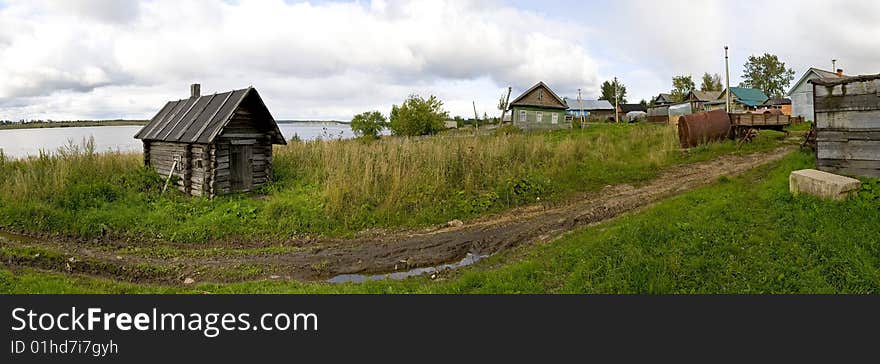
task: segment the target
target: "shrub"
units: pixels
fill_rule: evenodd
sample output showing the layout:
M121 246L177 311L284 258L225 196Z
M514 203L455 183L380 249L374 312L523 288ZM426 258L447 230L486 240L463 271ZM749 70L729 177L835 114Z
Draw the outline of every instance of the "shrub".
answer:
M448 112L442 110L443 103L433 95L426 99L416 95L410 95L401 106L394 105L391 110L389 127L394 135L405 136L433 135L439 131L444 129L444 122L448 117Z
M352 118L350 127L357 136L373 139L378 139L380 132L387 126L386 118L378 111L369 111L356 115Z

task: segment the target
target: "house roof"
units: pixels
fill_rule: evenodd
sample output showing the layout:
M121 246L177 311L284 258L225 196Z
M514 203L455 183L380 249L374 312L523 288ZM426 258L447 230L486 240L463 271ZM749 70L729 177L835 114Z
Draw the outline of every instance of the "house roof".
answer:
M718 99L723 93L723 91L698 91L694 90L690 92L696 99L696 101L713 101Z
M792 104L791 99L785 98L771 98L766 101L765 101L764 105L788 105Z
M551 88L541 81L536 84L524 92L519 96L509 103L510 106L517 105L531 106L535 106L553 108L563 108L567 105L564 100L557 95ZM560 105L557 107L546 105L536 105L528 102L524 102L523 99L538 88L544 88Z
M732 94L736 96L738 102L752 107L760 105L764 103L768 98L761 90L753 88L735 87L731 87L730 90Z
M613 111L614 108L610 102L606 100L581 100L583 107L582 109L577 99L566 98L565 100L569 110L573 110L578 111L582 110L586 111L595 110L606 110Z
M648 108L644 105L636 103L637 104L619 104L620 111L624 113L634 112L637 111L642 112L646 112Z
M235 112L245 100L253 101L258 109L256 113L262 113L271 123L270 135L274 144L286 144L284 139L277 125L257 92L252 86L246 89L235 90L227 92L167 102L163 108L135 135L136 139L155 141L207 144L212 143L232 118Z
M800 87L800 85L810 79L809 75L816 75L816 78L830 78L832 79L837 78L841 78L834 72L824 70L812 67L805 72L802 76L792 87L786 95L791 96L794 91L795 90ZM849 76L844 75L845 78Z
M667 93L661 93L655 98L655 102L660 99L662 98L666 102L673 102L673 97L671 94Z

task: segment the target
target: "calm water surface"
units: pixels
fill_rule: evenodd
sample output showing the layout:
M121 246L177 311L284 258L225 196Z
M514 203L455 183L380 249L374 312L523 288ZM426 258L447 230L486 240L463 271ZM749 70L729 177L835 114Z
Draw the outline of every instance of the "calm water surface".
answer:
M142 151L142 142L133 138L142 126L99 126L97 127L79 127L55 128L0 130L0 148L7 157L19 158L31 155L38 155L41 150L51 153L70 143L81 144L90 137L94 137L97 151ZM333 123L280 123L279 127L285 138L289 140L295 135L304 140L350 138L354 136L352 131L348 125Z

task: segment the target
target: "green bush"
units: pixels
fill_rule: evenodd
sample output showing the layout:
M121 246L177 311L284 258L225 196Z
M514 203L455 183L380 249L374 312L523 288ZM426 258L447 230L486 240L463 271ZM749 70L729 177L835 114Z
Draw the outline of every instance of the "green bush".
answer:
M401 106L394 105L391 110L389 127L394 135L405 136L409 136L432 135L444 129L444 122L448 117L448 113L442 109L443 102L432 95L427 100L417 95L410 95Z
M350 126L354 133L359 137L371 139L377 139L381 131L386 127L387 123L386 118L378 111L369 111L354 116Z

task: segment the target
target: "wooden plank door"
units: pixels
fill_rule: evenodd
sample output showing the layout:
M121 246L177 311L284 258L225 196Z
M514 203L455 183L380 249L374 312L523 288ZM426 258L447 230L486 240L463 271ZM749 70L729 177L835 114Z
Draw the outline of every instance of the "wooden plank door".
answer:
M253 152L250 145L232 145L230 152L230 179L232 191L249 191L253 185L253 169L252 160Z

